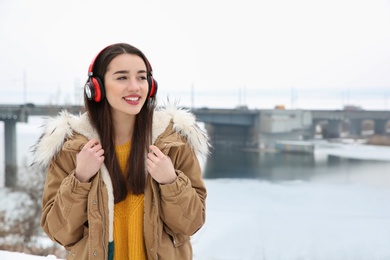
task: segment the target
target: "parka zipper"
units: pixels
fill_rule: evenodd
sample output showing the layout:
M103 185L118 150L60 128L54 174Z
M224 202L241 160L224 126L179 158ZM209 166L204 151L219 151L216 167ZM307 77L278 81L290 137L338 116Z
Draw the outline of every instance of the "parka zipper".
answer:
M150 178L149 182L151 186L152 196L152 208L154 211L154 216L157 214L157 218L158 218L158 214L157 212L158 210L158 202L156 196L155 198L155 194L157 194L157 191L156 191L158 188L155 183L155 182L151 176L149 174L148 178ZM154 223L153 226L153 232L156 232L156 237L154 237L155 241L154 242L157 246L158 244L158 232L155 230L158 230L158 226L155 225L158 225ZM155 259L157 260L159 259L157 251L158 251L157 247L154 253L155 255Z
M98 187L98 193L99 207L99 211L102 217L102 243L104 255L104 259L107 259L108 255L106 248L105 237L105 216L104 212L102 208L102 195L100 175L99 174Z

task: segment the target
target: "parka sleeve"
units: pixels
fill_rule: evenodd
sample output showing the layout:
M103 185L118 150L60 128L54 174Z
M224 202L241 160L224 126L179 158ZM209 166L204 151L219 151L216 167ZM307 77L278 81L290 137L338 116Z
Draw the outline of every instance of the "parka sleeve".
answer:
M206 212L205 213L207 191L202 176L201 168L199 162L195 153L187 142L183 145L170 148L168 155L172 160L176 173L178 176L175 182L164 185L160 185L161 209L161 217L165 224L175 233L191 236L203 226L205 222Z
M89 191L91 187L91 183L82 183L77 180L74 175L76 152L67 151L63 149L56 158L51 163L48 170L42 200L42 212L41 225L46 234L52 239L64 246L68 247L73 245L83 238L84 231L84 225L87 221L87 204Z

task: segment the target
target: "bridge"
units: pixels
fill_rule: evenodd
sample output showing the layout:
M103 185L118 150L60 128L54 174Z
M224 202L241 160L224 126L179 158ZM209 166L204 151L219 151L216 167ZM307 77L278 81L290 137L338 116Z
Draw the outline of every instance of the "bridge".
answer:
M248 109L243 107L235 109L212 109L206 108L192 109L198 120L203 122L214 146L232 147L233 149L240 147L259 149L274 146L278 140L300 140L313 138L316 133L320 132L324 138L337 138L343 133L353 137L360 136L369 129L369 134L384 134L390 132L390 111L344 110L295 110L273 109ZM4 121L5 159L5 186L10 187L15 186L17 167L16 144L16 123L21 122L28 123L28 116L56 116L61 111L65 109L74 114L84 113L84 106L66 106L44 105L25 104L23 105L0 105L0 121Z
M84 108L80 106L54 106L46 105L38 106L31 104L26 104L22 105L0 105L0 121L4 121L4 136L5 162L5 187L11 187L15 186L16 182L17 165L16 140L17 137L16 132L16 123L20 122L27 123L29 116L54 116L58 114L61 110L66 109L72 113L77 114L84 111Z
M390 132L390 111L350 110L295 110L273 109L250 110L246 109L197 109L193 111L196 115L199 121L204 122L213 143L225 145L246 147L259 148L269 146L274 146L276 141L282 139L298 140L314 138L316 134L321 134L322 138L326 139L333 138L338 138L342 136L354 138L360 137L367 134L373 134L382 135Z

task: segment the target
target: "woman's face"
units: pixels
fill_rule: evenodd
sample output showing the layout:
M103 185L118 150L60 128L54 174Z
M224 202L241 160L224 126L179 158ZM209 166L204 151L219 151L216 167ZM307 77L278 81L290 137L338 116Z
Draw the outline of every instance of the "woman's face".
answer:
M120 54L109 63L104 79L106 97L112 108L112 111L114 118L120 118L129 115L135 115L139 113L147 98L148 91L147 72L146 66L141 57L133 54Z

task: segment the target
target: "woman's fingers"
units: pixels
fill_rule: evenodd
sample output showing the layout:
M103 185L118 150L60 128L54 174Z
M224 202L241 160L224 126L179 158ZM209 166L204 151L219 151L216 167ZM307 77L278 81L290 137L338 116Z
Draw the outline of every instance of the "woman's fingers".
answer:
M171 183L177 178L171 159L160 151L157 146L151 145L150 147L150 151L148 154L147 167L149 172L154 179L161 184L164 184Z
M76 157L76 171L78 179L83 181L88 180L95 175L101 166L104 161L104 151L99 143L96 139L90 139L85 145Z
M157 146L153 145L151 145L150 147L149 145L150 153L151 153L155 155L155 157L161 157L165 156L160 150Z

